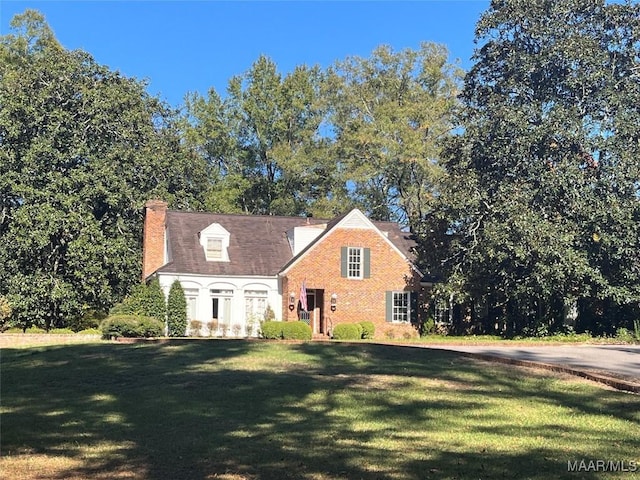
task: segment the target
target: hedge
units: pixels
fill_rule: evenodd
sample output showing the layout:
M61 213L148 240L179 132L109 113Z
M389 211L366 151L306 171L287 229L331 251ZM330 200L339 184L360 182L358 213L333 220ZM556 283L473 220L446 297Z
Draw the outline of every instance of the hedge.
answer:
M337 340L357 340L361 338L361 331L356 324L352 323L343 323L336 325L333 329L333 338Z
M312 332L311 327L304 322L300 321L295 321L293 322L282 322L282 335L283 339L288 340L312 340Z
M101 330L104 338L133 337L159 337L163 335L164 327L162 322L153 317L149 317L136 315L113 315L106 318L101 324Z
M267 321L262 323L261 330L261 336L266 339L304 340L311 340L312 336L312 332L311 327L304 322L298 321L291 322L273 321Z
M362 328L362 333L361 338L366 339L373 339L375 334L375 327L373 323L369 321L362 321L364 322L359 322L359 324Z

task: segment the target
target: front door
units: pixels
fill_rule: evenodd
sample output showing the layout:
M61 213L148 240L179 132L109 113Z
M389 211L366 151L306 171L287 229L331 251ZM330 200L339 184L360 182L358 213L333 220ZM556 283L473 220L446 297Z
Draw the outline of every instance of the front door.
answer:
M303 321L308 324L309 324L314 334L324 333L325 329L324 325L323 312L324 290L316 289L307 289L306 293L307 297L307 311L299 309L299 320Z

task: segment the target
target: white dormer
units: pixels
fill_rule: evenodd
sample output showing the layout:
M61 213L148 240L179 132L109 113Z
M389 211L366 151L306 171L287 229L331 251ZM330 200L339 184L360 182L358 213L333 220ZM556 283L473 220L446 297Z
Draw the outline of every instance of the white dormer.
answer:
M219 224L213 223L199 233L199 238L200 244L204 250L206 261L229 261L228 248L229 247L230 233Z
M316 224L314 225L309 224L295 227L287 232L287 236L294 256L299 253L311 243L326 229L327 225L325 224Z

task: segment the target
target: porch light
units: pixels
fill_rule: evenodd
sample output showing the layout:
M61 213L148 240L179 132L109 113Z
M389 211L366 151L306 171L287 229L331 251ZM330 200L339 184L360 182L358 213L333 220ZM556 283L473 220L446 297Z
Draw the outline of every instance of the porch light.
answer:
M334 292L331 296L330 303L330 307L331 311L335 311L337 306L337 294L335 293Z
M289 310L293 311L295 307L295 294L294 292L290 292L289 295Z

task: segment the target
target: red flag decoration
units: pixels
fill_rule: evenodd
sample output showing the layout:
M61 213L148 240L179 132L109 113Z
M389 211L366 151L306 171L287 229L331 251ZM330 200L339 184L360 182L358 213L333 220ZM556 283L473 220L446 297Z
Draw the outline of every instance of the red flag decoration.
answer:
M301 307L303 311L307 311L308 308L307 303L307 293L305 284L304 280L301 285L300 293L299 298L300 296L300 301Z

